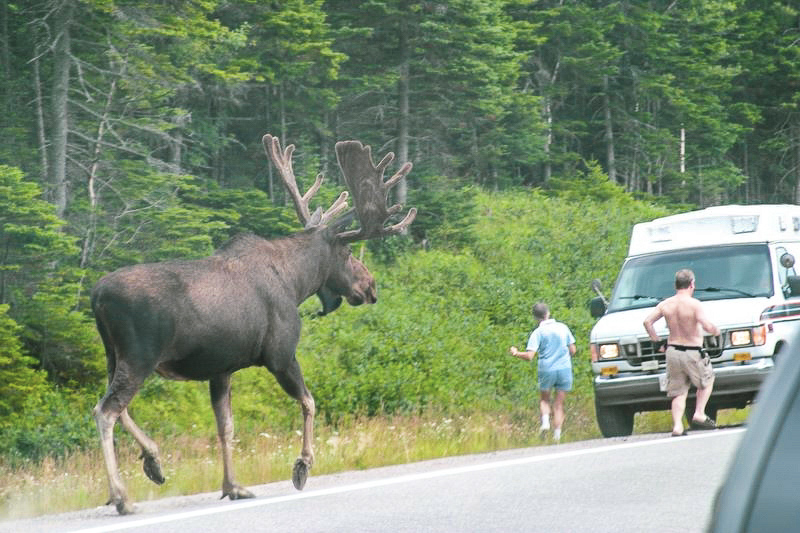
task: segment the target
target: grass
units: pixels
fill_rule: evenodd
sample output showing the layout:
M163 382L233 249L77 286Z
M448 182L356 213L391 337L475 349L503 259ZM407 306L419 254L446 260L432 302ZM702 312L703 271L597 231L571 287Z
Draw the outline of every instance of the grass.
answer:
M538 405L505 413L447 417L436 415L354 418L340 422L336 428L317 423L314 442L315 460L311 476L466 454L551 444L538 440ZM0 521L95 507L104 504L108 497L103 459L98 447L60 460L48 459L13 469L0 460ZM221 490L222 467L216 438L178 437L157 439L161 448L162 466L167 482L160 487L149 481L141 470L138 446L123 431L118 431L117 446L121 474L134 501ZM292 462L299 456L301 436L298 431L277 435L264 432L239 435L234 456L237 481L245 486L290 479ZM575 399L569 402L563 442L600 438L591 403ZM671 427L670 414L665 411L635 415L634 433L667 432ZM718 422L724 425L740 424L745 420L748 410L726 410L719 413Z

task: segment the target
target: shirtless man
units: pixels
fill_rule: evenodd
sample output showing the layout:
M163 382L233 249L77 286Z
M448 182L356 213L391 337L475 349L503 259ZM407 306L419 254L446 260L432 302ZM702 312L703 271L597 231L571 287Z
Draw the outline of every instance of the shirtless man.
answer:
M653 342L657 344L660 340L652 324L661 318L665 318L669 332L666 349L667 395L672 399L671 410L673 421L672 436L686 435L682 421L691 382L697 389L696 398L696 409L690 422L693 428L704 429L714 429L715 422L705 414L705 409L713 388L714 376L710 360L702 353L703 337L702 329L713 335L720 335L720 329L708 320L699 300L692 297L696 286L692 270L684 269L677 272L675 276L676 294L660 302L652 313L644 320L644 327Z

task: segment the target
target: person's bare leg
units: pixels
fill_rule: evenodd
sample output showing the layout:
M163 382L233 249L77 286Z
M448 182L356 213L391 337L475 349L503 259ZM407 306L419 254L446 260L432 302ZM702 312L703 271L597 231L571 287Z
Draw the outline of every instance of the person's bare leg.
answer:
M557 429L561 429L565 418L565 412L564 408L566 395L566 391L561 390L557 390L555 400L553 406L553 413L554 427Z
M696 394L696 408L692 419L697 422L702 422L706 420L706 416L705 410L713 389L712 385L704 388L698 388Z
M547 391L542 390L540 393L540 411L542 423L541 430L544 431L550 429L550 423L549 423L551 411L551 394L549 390Z
M671 410L673 422L673 428L672 430L673 434L682 434L684 429L682 421L688 395L688 391L673 398L672 403Z
M562 427L565 419L565 410L564 408L566 395L566 391L557 389L554 403L553 404L553 412L554 430L553 439L556 441L560 440Z

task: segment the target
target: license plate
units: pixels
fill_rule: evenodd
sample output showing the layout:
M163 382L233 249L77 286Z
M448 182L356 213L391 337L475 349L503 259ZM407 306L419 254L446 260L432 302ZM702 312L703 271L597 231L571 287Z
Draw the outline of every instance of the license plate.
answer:
M748 352L742 352L738 353L734 353L733 358L734 361L748 361L752 359L751 354Z
M653 360L649 360L647 361L643 361L641 365L642 372L643 371L650 371L657 370L658 368L658 361Z
M662 392L666 391L667 387L667 378L666 374L660 374L658 378L659 380L659 390Z
M603 367L601 370L601 374L604 376L612 376L617 374L619 369L615 366L609 366L607 367Z

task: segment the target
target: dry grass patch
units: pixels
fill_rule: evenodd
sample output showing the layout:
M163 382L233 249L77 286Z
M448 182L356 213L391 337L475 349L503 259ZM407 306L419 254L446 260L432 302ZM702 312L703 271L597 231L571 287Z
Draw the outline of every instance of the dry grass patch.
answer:
M442 416L434 415L379 417L355 417L340 421L335 427L319 424L315 431L315 463L311 475L320 475L406 463L442 457L551 444L538 439L539 416L537 406L498 414L475 414L467 416ZM0 461L0 520L90 508L104 504L109 497L103 459L98 447L61 460L47 459L39 463L29 463L14 469ZM157 438L161 449L162 466L167 482L161 486L153 484L142 472L138 446L120 430L117 443L121 474L134 501L143 501L171 496L220 491L222 475L219 447L215 438L181 437ZM240 432L234 455L237 479L244 487L289 479L293 462L300 454L301 436L299 430L282 434ZM591 403L576 400L568 404L567 420L562 442L600 438ZM634 433L667 432L671 429L670 414L665 411L636 415ZM724 410L719 413L720 425L735 425L744 422L749 410Z
M312 476L405 463L448 456L483 452L541 444L536 437L538 417L532 410L506 414L445 417L434 415L356 418L341 421L336 427L318 425L315 431L315 461ZM103 459L99 448L74 454L62 460L47 459L39 463L28 463L14 469L0 461L0 519L12 519L94 507L105 503L109 496ZM166 483L161 486L153 484L142 472L138 446L123 432L117 431L117 448L121 474L134 501L221 490L222 469L217 438L182 437L158 438ZM284 434L261 433L239 434L234 455L237 480L246 486L290 479L292 464L301 451L301 433L297 431ZM575 412L568 415L573 419L574 430L565 434L566 439L590 438L589 432L576 429L587 416Z

